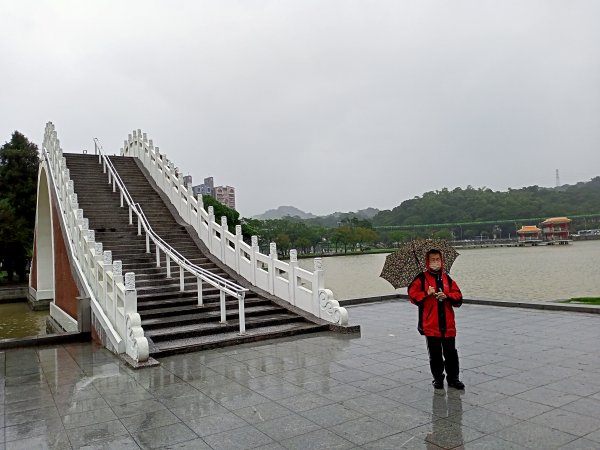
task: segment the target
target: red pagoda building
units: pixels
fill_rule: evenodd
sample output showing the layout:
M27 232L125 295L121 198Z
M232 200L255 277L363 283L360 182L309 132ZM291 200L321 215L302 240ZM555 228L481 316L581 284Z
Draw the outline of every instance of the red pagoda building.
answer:
M522 227L517 231L518 237L518 246L531 245L536 245L542 242L542 230L535 225L531 226L527 225Z
M541 223L542 235L543 241L550 245L557 243L560 244L568 244L570 241L569 225L572 220L565 217L553 217L555 218L550 218Z

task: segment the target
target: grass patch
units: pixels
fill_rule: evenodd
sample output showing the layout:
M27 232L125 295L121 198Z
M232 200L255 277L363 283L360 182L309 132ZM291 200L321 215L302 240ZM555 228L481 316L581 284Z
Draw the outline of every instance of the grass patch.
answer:
M600 297L579 297L577 298L571 298L570 300L566 300L565 303L577 303L595 305L600 305Z

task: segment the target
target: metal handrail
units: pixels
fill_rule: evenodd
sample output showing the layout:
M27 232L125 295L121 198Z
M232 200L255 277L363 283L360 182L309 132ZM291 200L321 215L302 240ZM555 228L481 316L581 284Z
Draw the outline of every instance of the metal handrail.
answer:
M180 278L181 290L184 291L183 269L187 270L201 280L220 290L221 316L221 323L226 321L225 301L224 292L239 299L239 312L240 334L245 334L245 323L244 304L245 294L250 290L217 275L192 263L166 242L153 230L140 204L135 202L126 187L123 181L110 160L104 153L102 146L97 138L94 137L95 153L99 155L99 162L103 160L111 176L125 198L130 209L130 221L131 222L131 212L135 212L138 218L138 231L140 235L142 226L147 236L147 252L150 252L148 239L152 239L156 247L157 255L157 265L160 266L159 249L167 256L167 273L170 278L170 258L180 267ZM201 303L201 286L198 282L198 298Z

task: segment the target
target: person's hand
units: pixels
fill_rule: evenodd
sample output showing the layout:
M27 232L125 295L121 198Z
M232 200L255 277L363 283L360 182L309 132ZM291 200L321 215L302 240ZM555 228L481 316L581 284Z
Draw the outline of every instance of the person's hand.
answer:
M435 293L435 295L438 300L443 300L447 298L446 294L443 292L439 292Z
M426 292L427 292L427 295L434 295L435 293L435 288L431 286L428 286L428 288Z

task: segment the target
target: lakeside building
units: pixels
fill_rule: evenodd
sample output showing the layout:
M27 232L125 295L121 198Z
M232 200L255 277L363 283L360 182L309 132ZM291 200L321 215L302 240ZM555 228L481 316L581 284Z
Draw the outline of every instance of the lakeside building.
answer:
M542 230L536 226L527 225L522 227L517 231L518 237L518 241L519 245L536 245L542 242Z
M549 244L559 243L560 244L567 244L569 241L569 225L572 220L565 217L553 217L555 218L550 218L541 223L543 241Z

